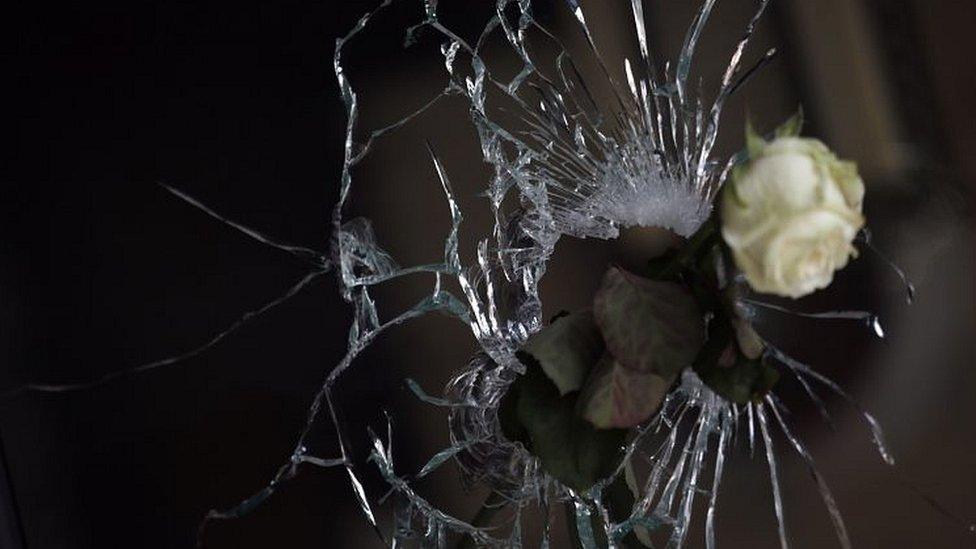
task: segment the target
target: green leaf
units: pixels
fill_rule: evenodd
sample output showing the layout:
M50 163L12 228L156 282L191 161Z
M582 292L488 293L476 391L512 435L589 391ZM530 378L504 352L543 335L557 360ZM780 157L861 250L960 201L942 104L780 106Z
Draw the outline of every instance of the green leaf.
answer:
M539 459L546 472L568 487L584 493L596 482L612 473L622 457L621 449L627 434L626 429L597 429L576 413L578 392L561 395L552 381L546 376L538 362L530 354L518 353L527 371L515 381L501 404L499 416L504 434L511 440L520 442Z
M545 373L563 395L579 389L604 351L604 345L591 311L587 310L556 317L551 324L532 336L523 347L522 351L530 354L541 366Z
M803 113L802 105L798 107L797 112L775 130L775 137L797 137L800 135L804 121L804 113Z
M613 266L607 271L594 299L594 317L609 351L622 367L640 373L654 373L665 378L676 376L685 367L691 366L703 343L704 335L704 320L694 297L684 286L671 282L645 279Z
M751 401L761 400L778 382L779 374L776 369L761 359L750 359L745 356L735 343L735 335L728 319L720 313L711 321L708 341L696 359L694 368L700 379L716 393L734 403L745 404Z
M623 368L610 354L605 354L595 368L579 397L579 411L581 416L598 428L630 428L638 425L652 415L659 407L676 377L665 378L654 373L643 373Z
M745 129L746 148L750 158L755 158L759 156L766 144L764 140L756 131L751 121L751 118L747 118Z
M714 391L725 398L738 404L745 404L751 401L759 401L769 392L779 379L779 373L771 366L760 360L751 360L744 357L739 357L735 364L728 368L712 368L705 371L704 376L700 375L703 381Z

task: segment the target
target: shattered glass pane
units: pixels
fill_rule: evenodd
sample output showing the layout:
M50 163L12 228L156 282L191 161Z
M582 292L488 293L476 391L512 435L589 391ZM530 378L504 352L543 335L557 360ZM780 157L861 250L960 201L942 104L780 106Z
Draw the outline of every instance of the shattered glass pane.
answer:
M546 324L542 285L560 242L567 238L612 240L628 228L659 228L689 238L709 217L714 199L742 153L722 156L715 152L725 103L777 53L773 50L750 52L748 45L770 1L758 0L713 87L693 77L697 50L717 0L704 0L689 24L678 56L667 60L654 52L642 0L631 0L631 23L640 55L635 59L606 57L582 2L568 0L563 7L575 21L577 37L563 37L535 19L531 0L498 0L486 23L473 37L444 23L437 0L424 0L422 21L404 31L405 48L436 41L444 77L433 97L413 110L374 125L363 122L368 92L355 84L347 58L393 1L385 0L336 42L334 70L348 116L339 197L331 216L330 250L326 253L284 243L224 217L187 194L167 186L176 196L258 241L298 257L309 265L308 273L281 296L252 311L196 349L78 386L27 386L20 390L69 391L181 361L206 351L250 319L282 303L322 275L333 275L351 312L346 354L325 376L291 452L268 483L230 509L211 510L204 523L249 515L305 465L343 471L361 513L386 545L515 547L558 544L556 528L567 527L579 547L684 546L696 521L703 522L705 547L717 547L720 493L731 447L745 444L765 461L779 541L784 549L791 544L775 437L787 443L809 469L842 548L852 544L838 505L805 443L795 434L784 402L775 394L741 405L718 396L690 370L684 371L658 411L625 440L622 462L584 494L549 475L535 456L504 434L498 412L511 385L527 369L516 353ZM451 178L467 169L442 158L435 143L426 144L431 180L443 195L441 236L428 243L437 253L420 261L405 260L383 237L400 229L385 220L355 214L372 189L360 183L361 169L387 136L406 131L443 102L461 102L468 118L443 124L471 124L488 174L479 186L491 228L466 232L469 199L456 191ZM415 468L403 465L396 448L397 409L384 410L386 423L365 429L345 417L341 384L379 339L435 312L447 316L472 337L474 352L466 365L459 364L444 389L403 376L412 403L438 411L446 443ZM837 383L769 341L766 357L794 379L829 423L822 391L845 400L862 416L883 460L895 464L878 421ZM803 311L741 295L736 302L744 318L762 320L784 315L826 322L856 322L881 339L886 334L876 313L856 310ZM476 514L439 503L423 491L424 481L449 464L457 465L464 489L487 495ZM411 293L389 290L392 281L423 288L409 304L403 301ZM379 495L368 490L370 475L379 475L387 489ZM915 290L894 264L910 301Z
M658 413L627 442L624 460L614 473L581 495L550 476L521 445L507 440L499 425L498 410L509 385L524 369L515 352L543 323L539 286L557 242L564 237L612 239L627 227L660 227L688 237L709 217L712 201L736 159L722 160L712 156L724 104L743 82L776 54L771 49L744 66L747 45L769 2L761 1L730 58L717 89L709 96L689 82L695 51L715 1L705 1L690 25L678 59L659 67L648 46L642 1L632 0L633 14L641 56L635 63L623 59L627 85L618 84L601 53L580 3L568 2L598 72L586 72L555 36L533 18L530 1L499 0L496 13L472 44L441 23L435 1L425 3L426 20L408 30L408 45L422 32L438 35L448 80L442 96L466 100L485 160L494 172L484 191L495 219L491 234L479 238L475 263L465 265L459 254L461 213L452 191L446 166L429 145L428 149L453 219L441 263L401 268L377 244L367 219L345 219L345 203L355 190L355 168L368 154L375 139L421 115L430 105L357 142L356 123L360 107L355 89L346 74L343 57L372 14L337 43L335 66L349 118L340 200L334 212L333 258L339 266L344 295L356 309L346 359L332 372L312 408L311 426L324 399L338 432L340 453L366 518L375 525L374 513L342 442L345 435L331 400L332 385L367 344L383 330L434 309L443 309L468 324L482 351L449 385L446 399L428 396L414 381L410 387L424 403L448 408L452 446L436 454L416 475L419 479L448 460L455 459L468 486L488 485L493 495L484 507L503 506L513 510L507 537L484 524L471 524L436 509L410 486L410 473L397 471L390 446L374 434L371 458L401 502L396 515L396 539L416 538L431 546L443 546L450 534L487 546L521 545L521 512L528 507L566 506L581 547L615 546L633 533L640 538L661 534L669 547L684 545L697 497L711 486L706 517L706 543L714 548L716 537L714 521L726 450L734 440L740 418L746 418L752 445L757 422L769 467L781 545L789 546L771 429L778 425L813 471L843 547L850 547L846 529L831 495L802 444L795 439L772 398L742 407L715 395L688 371ZM417 272L432 272L434 285L428 298L386 321L380 320L369 288L386 280ZM494 75L483 51L495 35L502 35L523 66L512 79ZM602 503L625 469L634 501L631 511L615 518ZM835 384L779 351L773 352L820 402L809 381L818 381L846 396ZM874 316L841 312L823 317L862 319L883 335ZM539 38L555 51L549 59L534 57ZM866 414L883 456L890 460L873 417ZM744 300L741 306L753 313L771 305ZM444 289L444 279L457 280L460 298ZM550 527L544 527L542 544L548 546ZM713 471L711 482L704 480L709 466Z

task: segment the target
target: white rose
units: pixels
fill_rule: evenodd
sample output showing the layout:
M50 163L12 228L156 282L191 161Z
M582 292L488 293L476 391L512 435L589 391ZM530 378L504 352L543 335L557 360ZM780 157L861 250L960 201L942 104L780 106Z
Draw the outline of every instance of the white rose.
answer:
M849 258L857 253L851 243L864 223L862 212L864 186L854 163L840 160L819 140L785 136L766 143L756 139L750 146L750 161L733 171L731 183L723 194L721 209L722 233L748 283L755 291L794 298L803 296L830 285L835 271L845 266Z

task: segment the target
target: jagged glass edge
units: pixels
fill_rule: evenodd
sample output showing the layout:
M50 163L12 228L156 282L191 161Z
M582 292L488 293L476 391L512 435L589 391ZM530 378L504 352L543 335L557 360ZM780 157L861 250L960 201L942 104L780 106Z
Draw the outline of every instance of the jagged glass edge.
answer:
M407 30L408 44L421 29L431 29L444 38L442 50L448 81L445 89L419 109L389 125L369 132L362 143L354 138L359 112L358 97L341 64L344 49L391 0L385 0L336 42L334 68L347 116L339 199L333 211L329 253L288 244L226 218L189 195L162 183L173 194L253 239L306 261L312 268L283 294L252 310L193 350L130 368L111 372L93 381L74 384L26 384L0 395L3 402L29 391L56 393L81 390L177 363L209 350L250 320L284 303L323 275L335 272L342 296L354 309L346 355L330 372L314 398L294 449L267 485L228 510L211 509L199 528L200 541L209 521L245 517L306 465L345 469L361 511L386 544L394 547L419 538L425 546L444 547L451 534L468 536L482 547L521 547L521 513L528 505L538 505L547 518L553 505L566 504L573 515L580 546L596 547L598 537L614 545L630 532L670 528L668 546L680 547L685 541L695 499L702 492L708 493L705 540L710 549L717 543L714 522L727 451L745 431L750 449L755 449L757 425L768 466L781 546L789 545L772 436L775 426L810 468L843 548L851 545L841 514L810 453L789 427L782 403L772 393L760 401L738 406L715 395L689 370L652 418L636 430L616 471L584 494L577 494L546 474L530 454L501 435L496 412L507 387L523 369L514 353L542 324L538 287L556 243L563 235L614 239L621 227L653 224L688 236L708 217L715 195L741 154L722 162L711 157L725 100L776 54L771 49L745 69L742 61L748 42L769 1L761 0L733 52L711 105L688 85L695 49L716 1L704 0L688 30L678 60L659 69L648 48L642 0L631 1L641 58L637 67L625 58L626 89L613 80L577 0L566 1L616 100L610 117L603 116L578 69L557 38L531 17L531 0L499 0L476 45L471 46L439 22L436 0L423 0L425 20ZM374 142L404 127L443 99L453 96L467 100L485 160L496 172L486 187L495 220L492 234L478 241L476 265L461 264L458 233L462 219L445 167L432 148L428 150L452 218L440 262L402 267L378 244L368 218L346 218L345 206L355 186L351 170L367 157ZM415 476L396 473L390 423L384 440L370 431L373 447L370 459L397 497L392 539L387 540L349 451L348 434L338 418L331 389L360 353L385 331L433 311L443 311L468 325L483 350L449 382L444 398L428 395L412 379L405 382L421 401L447 409L452 446L436 453ZM459 466L465 483L488 485L497 497L493 505L513 509L512 530L506 539L495 537L493 529L474 525L439 510L413 489L409 479L422 477L451 460ZM768 343L766 357L783 365L798 381L828 422L829 417L815 385L834 392L862 413L883 461L895 464L878 422L835 382ZM380 320L370 287L418 272L433 276L432 291L423 300L387 320ZM603 491L638 460L650 468L642 484L628 478L638 497L627 519L615 524L602 501ZM502 32L524 68L509 82L497 81L488 71L479 50L492 32ZM736 305L747 319L763 309L814 318L862 322L881 338L884 332L876 315L860 311L799 313L771 304L743 298ZM550 80L537 69L524 38L529 29L540 31L562 49L555 66L560 79ZM519 106L522 121L530 130L517 135L492 119L486 103L489 86ZM337 434L337 457L312 456L305 443L324 411ZM518 298L514 314L504 318L495 303L499 285ZM508 212L501 207L508 193L517 193L522 211ZM540 94L532 104L519 93L531 78ZM462 291L460 298L443 289L445 279L455 279ZM473 76L464 77L458 69L460 53L465 55ZM888 262L905 283L910 302L915 291L902 271ZM504 15L510 5L518 10L517 24ZM550 525L543 526L543 548L550 545ZM713 473L709 488L702 485L709 462ZM862 244L873 251L867 230L862 232ZM593 532L593 517L604 530L600 537Z
M334 212L332 261L339 267L344 296L356 309L347 357L333 370L313 404L309 426L325 400L338 435L340 455L366 517L376 527L375 516L346 454L343 429L332 410L331 387L360 351L383 330L434 309L444 309L468 324L484 351L449 384L447 400L428 396L413 385L419 397L432 404L448 407L453 446L436 454L420 473L421 477L447 460L455 459L469 481L486 484L500 492L515 514L512 536L505 539L433 508L395 472L390 448L375 436L372 458L384 477L407 504L398 509L394 543L418 535L440 547L447 532L465 534L484 546L520 546L520 510L533 502L548 511L553 502L568 502L574 511L581 546L597 547L590 516L597 514L611 545L647 519L671 529L668 546L682 546L714 438L713 474L706 516L706 547L715 547L714 520L726 451L735 438L740 418L746 418L752 446L757 422L769 467L781 545L789 546L770 425L778 425L799 455L809 464L844 548L851 544L837 505L805 447L792 433L773 395L744 407L721 400L688 371L657 414L633 437L619 470L584 494L577 494L547 476L530 454L501 436L495 412L508 384L522 369L514 354L526 337L541 328L541 305L537 287L556 242L563 236L614 238L619 227L634 224L663 226L689 236L708 215L712 200L736 158L722 164L711 158L724 102L747 77L775 53L772 49L748 70L740 70L744 51L768 1L762 1L733 52L715 99L709 107L687 87L695 48L716 0L705 0L692 22L673 72L668 64L659 72L648 48L641 0L631 0L644 77L639 77L626 59L627 91L615 83L596 45L581 4L567 1L619 104L619 124L608 129L603 118L585 116L593 97L565 49L556 62L561 82L550 80L537 71L523 36L532 27L557 40L532 18L530 0L500 0L476 45L471 46L439 22L435 0L424 2L426 20L408 30L408 43L419 29L429 28L441 33L448 86L424 107L392 125L370 133L364 144L352 138L358 112L357 97L341 65L343 46L364 28L371 14L365 16L347 36L337 41L335 69L347 110L348 120L340 198ZM401 268L376 243L368 220L343 218L344 205L353 187L351 169L367 155L373 142L410 121L445 96L460 96L469 102L485 161L494 166L496 176L486 187L495 219L493 235L478 242L477 266L462 266L458 253L458 230L462 219L446 170L432 149L430 154L452 215L443 263ZM374 284L418 271L434 273L432 295L400 315L381 324L367 289ZM601 503L602 491L639 455L652 467L628 519L615 524ZM492 77L480 55L480 46L499 28L525 65L514 79L503 83ZM522 107L520 115L531 130L518 137L491 118L486 102L489 85ZM665 204L671 212L682 199L692 198L691 220L666 219L661 210L637 220L620 210L620 198ZM818 382L851 400L836 384L771 346L768 354L788 367L826 415L811 381ZM519 305L513 318L501 318L495 303L496 283L518 288ZM539 105L530 105L519 91L533 75L542 89ZM524 209L514 218L500 208L508 192L517 192ZM875 418L864 412L884 460L892 462ZM454 277L462 288L463 300L441 289L442 277ZM819 317L867 319L880 334L878 319L841 311ZM456 69L459 51L465 53L473 75L465 77ZM663 432L663 443L648 453L642 443ZM515 27L503 12L516 3L520 16ZM688 413L692 428L680 436L678 427ZM294 455L303 456L301 438ZM542 545L550 543L546 527ZM741 307L764 306L755 301Z

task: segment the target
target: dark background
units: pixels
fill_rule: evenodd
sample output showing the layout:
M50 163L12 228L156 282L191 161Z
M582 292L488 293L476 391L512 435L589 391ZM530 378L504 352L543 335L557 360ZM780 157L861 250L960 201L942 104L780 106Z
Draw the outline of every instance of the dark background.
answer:
M172 184L239 221L290 242L325 250L341 159L345 118L332 71L333 44L374 2L254 3L187 2L54 4L17 2L5 16L3 38L6 145L0 194L0 391L28 382L71 383L189 350L240 316L285 291L308 270L303 262L245 238L168 194L156 182ZM975 10L947 0L903 2L833 0L817 4L780 0L765 20L754 52L776 44L782 56L730 110L725 135L734 142L747 109L769 124L786 117L800 101L811 116L810 130L860 162L869 186L868 212L880 246L907 270L919 286L919 303L905 308L897 280L879 261L866 259L838 279L840 296L884 313L890 337L886 344L805 324L790 328L796 350L845 383L886 425L903 474L954 512L974 519L974 334L972 193L976 162L970 29ZM263 486L290 453L313 393L344 350L349 313L328 276L197 359L86 391L60 395L28 394L0 403L0 426L10 491L17 516L0 514L0 528L20 529L27 548L189 547L206 509L229 506ZM836 403L837 433L827 431L810 408L796 409L797 429L813 448L848 520L855 545L862 547L970 547L974 540L923 502L878 461L857 415ZM308 469L248 518L211 526L205 547L368 547L379 543L357 511L343 472ZM436 320L377 345L343 389L348 406L367 423L404 400L402 372L430 366L432 390L473 348L447 320ZM361 208L391 223L377 232L404 250L428 224L442 235L447 215L430 172L402 179L427 135L422 122L363 175L372 182ZM352 60L361 72L357 84L390 113L403 112L443 82L436 66L391 58L392 30L379 30L377 40L357 40ZM731 461L721 504L731 518L719 520L720 542L729 547L776 547L775 529L762 465L743 452ZM789 521L796 547L834 545L822 504L798 459L783 462ZM403 404L398 449L405 470L415 469L444 444L418 409ZM743 26L752 3L724 0L709 27L717 42L699 56L720 67ZM599 257L627 254L627 241L599 251L592 243L569 243L553 270L552 294L571 293L557 278ZM694 7L652 2L655 45L672 52ZM471 135L457 130L467 141L443 134L432 139L455 171L479 164ZM597 23L626 25L627 2L592 3ZM379 29L400 29L419 20L421 10L411 3L377 24ZM634 55L629 25L623 38L608 32L610 50ZM567 20L541 0L538 16L560 29ZM474 30L459 2L443 1L446 11ZM838 302L814 298L807 311ZM700 531L692 531L689 546L702 546ZM380 483L370 478L367 488L381 495ZM484 205L470 198L465 213Z

